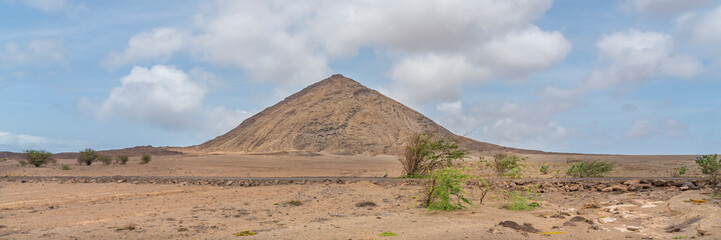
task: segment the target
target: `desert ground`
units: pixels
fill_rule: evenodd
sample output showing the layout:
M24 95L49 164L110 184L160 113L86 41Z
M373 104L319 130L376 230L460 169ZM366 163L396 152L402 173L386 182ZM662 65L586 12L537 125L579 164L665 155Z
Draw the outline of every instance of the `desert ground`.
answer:
M400 179L383 181L365 180L340 182L298 182L291 184L270 184L262 186L202 185L179 182L173 184L140 182L72 183L53 181L19 181L17 177L30 176L176 176L255 178L296 177L377 177L388 174L390 179L401 174L401 166L394 156L350 156L287 154L275 155L241 154L155 156L149 164L139 165L139 157L133 157L127 165L105 165L97 162L90 166L77 166L75 159L59 159L57 164L40 167L20 166L12 159L0 163L0 197L0 239L624 239L667 239L676 238L721 239L721 199L709 197L710 190L706 188L693 188L684 192L674 186L643 188L636 191L603 192L590 190L559 191L539 190L540 207L527 211L512 211L504 208L507 202L499 188L492 190L480 205L481 187L468 185L468 195L474 204L466 209L454 211L431 211L417 207L423 183L410 184ZM567 168L571 159L602 159L616 164L616 170L607 177L672 177L674 170L684 164L690 171L683 177L697 177L701 174L693 164L693 156L620 156L558 155L530 155L524 177L552 180L560 176L552 172ZM465 160L470 173L490 177L491 173L478 164L478 156ZM540 174L536 167L545 162L551 164L551 174ZM242 231L256 232L251 236L235 236ZM69 165L72 170L61 170L62 163ZM391 232L398 236L380 236L384 232ZM372 202L374 206L361 206L362 202Z

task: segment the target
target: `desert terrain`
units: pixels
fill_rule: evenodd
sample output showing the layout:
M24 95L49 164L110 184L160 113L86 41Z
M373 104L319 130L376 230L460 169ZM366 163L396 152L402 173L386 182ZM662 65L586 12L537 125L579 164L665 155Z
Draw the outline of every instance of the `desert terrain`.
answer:
M600 192L592 189L568 190L545 186L539 186L539 207L529 211L512 211L504 208L507 201L500 193L501 188L514 181L503 178L480 205L481 187L470 185L468 194L473 203L470 208L454 211L429 211L416 205L425 183L393 178L401 174L401 167L395 156L355 156L321 155L307 156L288 154L263 155L257 154L214 154L210 155L171 155L154 157L149 164L139 165L139 157L132 157L127 165L104 165L78 166L75 159L59 159L58 164L39 167L21 167L12 159L0 163L0 198L0 239L317 239L647 239L667 239L684 236L702 239L716 239L721 236L721 200L709 197L709 189L697 188L682 191L676 186L657 186L631 191ZM688 166L687 179L695 181L700 174L692 165L693 156L578 156L543 154L530 156L525 174L528 178L548 178L531 183L567 181L551 174L540 174L536 166L544 162L549 163L552 169L567 169L569 158L580 157L606 160L617 164L617 169L606 178L611 181L616 177L636 177L647 178L672 177L672 171L682 165ZM171 182L115 181L100 183L33 179L29 176L157 176L178 177L179 181ZM332 179L328 181L296 181L292 183L267 182L258 186L244 186L223 181L219 184L207 184L181 180L187 176L241 179L303 177L317 177ZM503 221L532 225L533 229L524 231L499 225ZM336 182L332 176L368 177L354 181ZM493 178L488 170L471 169L470 173ZM469 167L477 163L477 157L470 157L464 163ZM257 232L252 236L235 236L242 231ZM69 165L72 170L61 170L62 163ZM379 236L384 232L390 232L398 236ZM367 201L376 206L357 205ZM690 200L707 200L696 204Z
M38 167L20 165L23 154L0 151L0 239L626 239L721 239L721 198L711 197L709 183L694 162L695 156L649 156L566 154L506 147L458 136L419 113L342 75L334 75L294 94L242 122L235 129L199 145L184 147L138 147L97 152L112 157L130 155L128 164L104 164L98 161L90 165L77 165L78 153L55 153L55 163ZM449 139L470 154L455 162L466 174L477 177L463 182L471 206L453 211L430 211L420 206L431 181L423 178L401 179L404 169L397 154L416 133L429 133L440 139ZM613 170L601 178L568 178L566 171L572 164L585 160L598 160L613 164ZM499 177L488 163L499 152L526 158L519 178ZM508 204L519 196L524 199L521 205L525 210L511 210ZM151 154L152 161L140 165L142 154ZM544 165L549 166L545 174L538 170ZM682 167L688 170L682 175L678 173Z

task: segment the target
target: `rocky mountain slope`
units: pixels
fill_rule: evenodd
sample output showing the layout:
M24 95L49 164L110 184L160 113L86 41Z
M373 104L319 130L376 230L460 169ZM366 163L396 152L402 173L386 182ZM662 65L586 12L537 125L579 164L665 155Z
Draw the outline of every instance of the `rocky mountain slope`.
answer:
M450 137L458 139L460 146L471 151L482 152L510 151L517 152L536 152L526 150L514 149L477 141L468 138L457 136L423 115L400 103L341 75L337 74L312 85L288 97L282 101L247 119L234 129L223 135L195 147L201 151L210 152L287 152L291 151L320 152L335 154L361 154L365 155L396 154L411 134L421 132L435 132L437 137Z

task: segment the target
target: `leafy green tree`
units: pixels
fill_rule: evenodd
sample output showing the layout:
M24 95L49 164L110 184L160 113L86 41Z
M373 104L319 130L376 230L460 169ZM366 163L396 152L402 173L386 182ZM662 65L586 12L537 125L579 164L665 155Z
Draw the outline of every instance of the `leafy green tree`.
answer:
M514 178L520 178L522 173L522 168L527 166L521 162L526 161L527 157L519 157L514 155L501 154L503 153L494 155L494 161L493 165L495 170L499 176L510 176Z
M613 170L614 167L613 164L601 161L597 161L586 161L578 162L570 166L566 174L573 177L578 177L582 178L591 177L603 177L604 174Z
M421 133L423 134L415 134L411 136L403 150L403 154L399 160L402 164L404 168L404 175L408 177L422 177L427 175L434 170L453 166L453 161L462 159L469 153L464 150L459 150L458 146L456 145L457 141L452 139L438 140L433 140L433 134Z
M89 148L80 152L77 160L79 165L85 164L87 165L91 165L100 155L94 150Z
M443 169L439 169L432 171L430 178L432 181L430 186L427 190L426 197L424 204L430 210L453 210L465 208L465 204L471 205L472 204L469 199L465 197L466 192L463 185L468 180L473 178L472 176L463 174L461 169L453 167L448 167Z
M26 162L35 166L35 167L39 167L48 163L55 163L55 159L53 158L52 153L42 150L25 150L24 153L24 158L28 161Z
M720 191L718 185L721 180L721 161L716 153L712 155L705 155L697 157L695 161L701 170L702 173L708 175L709 179L711 185L714 190L714 194L718 195Z
M141 159L141 163L139 164L143 165L149 163L151 160L151 156L147 154L144 154Z
M129 159L130 158L126 155L121 155L117 156L116 162L123 165L127 163Z

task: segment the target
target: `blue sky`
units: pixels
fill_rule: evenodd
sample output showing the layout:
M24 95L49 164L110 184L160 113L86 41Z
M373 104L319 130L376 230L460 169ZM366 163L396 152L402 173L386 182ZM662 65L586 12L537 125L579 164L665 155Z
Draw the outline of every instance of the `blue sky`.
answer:
M552 1L548 0L358 1L129 1L9 0L0 2L0 151L21 151L25 149L45 149L53 152L76 151L86 148L111 149L140 145L187 146L202 143L237 126L242 121L290 94L338 72L412 107L459 135L506 146L564 152L639 154L697 154L721 151L721 46L721 0L688 0Z

